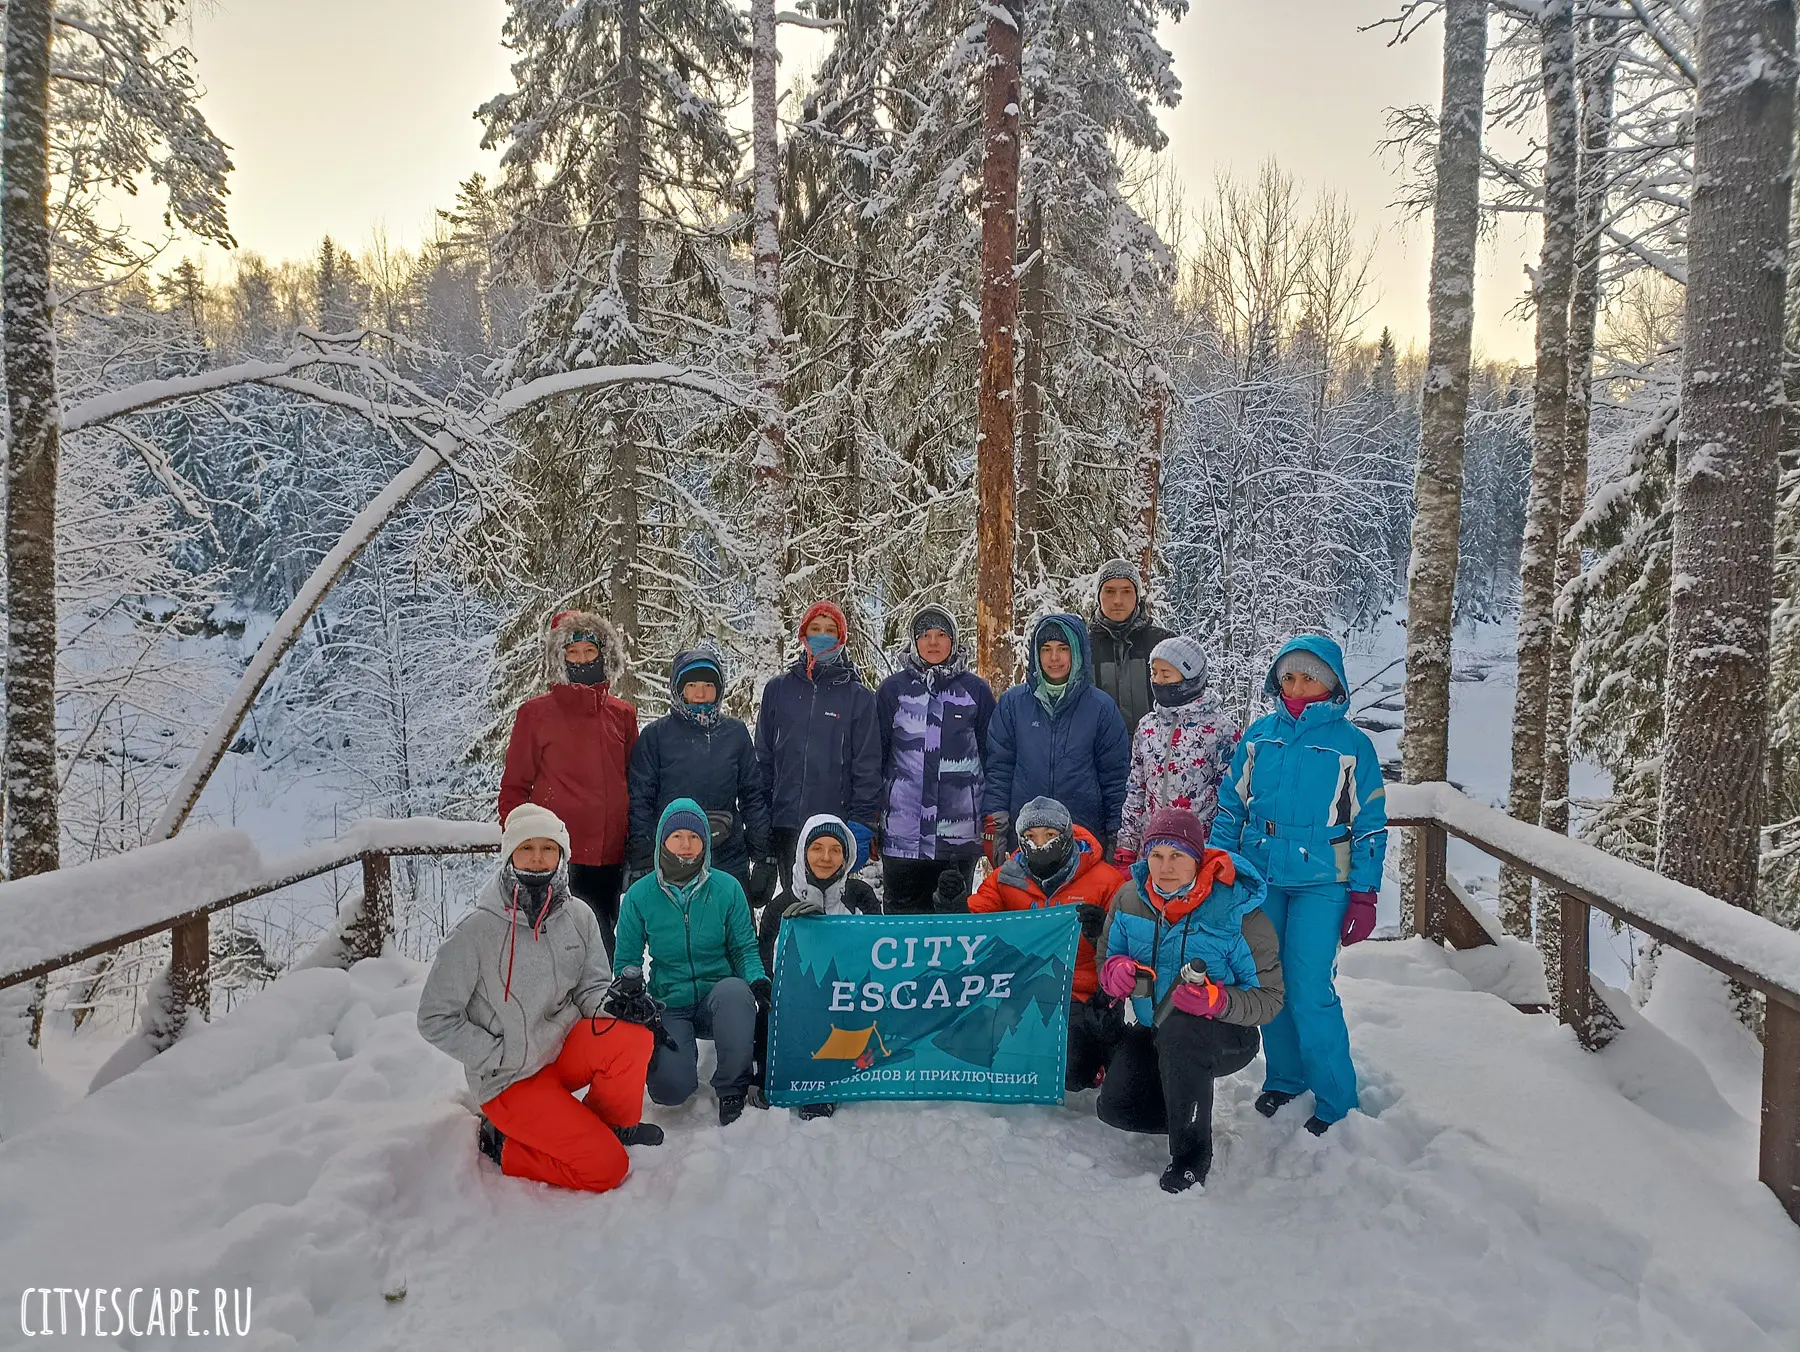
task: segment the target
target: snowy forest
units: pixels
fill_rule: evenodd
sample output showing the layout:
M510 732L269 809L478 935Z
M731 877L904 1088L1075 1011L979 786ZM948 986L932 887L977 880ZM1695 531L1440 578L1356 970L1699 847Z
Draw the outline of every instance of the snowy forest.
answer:
M7 6L7 97L9 179L46 185L47 218L6 218L9 440L6 839L10 877L118 853L236 811L220 765L329 783L332 818L486 815L510 713L540 683L540 636L552 611L580 605L610 616L631 654L617 691L650 717L666 708L669 656L707 638L731 659L729 706L748 713L808 597L842 600L858 665L885 675L926 599L979 619L983 670L1010 679L1031 617L1087 605L1105 559L1140 558L1165 622L1204 641L1226 703L1248 714L1275 645L1303 628L1354 636L1393 616L1409 625L1399 776L1444 779L1452 634L1465 625L1517 632L1509 810L1800 926L1800 606L1800 452L1790 427L1755 474L1746 566L1767 571L1767 677L1686 675L1681 553L1710 548L1681 522L1680 442L1701 22L1697 0L1404 0L1366 42L1417 42L1444 19L1443 105L1391 110L1396 205L1433 229L1431 334L1371 333L1373 231L1331 192L1270 162L1194 186L1176 174L1158 116L1182 96L1162 34L1185 0L1012 0L998 5L821 0L799 6L513 0L503 33L513 81L474 111L500 172L466 180L420 248L321 239L311 256L275 261L240 248L209 278L188 242L230 246L231 151L208 126L180 3L92 0ZM1736 772L1735 853L1671 856L1667 802L1683 724L1733 702L1755 714ZM1473 257L1483 230L1524 216L1542 227L1531 292L1472 298L1534 317L1536 365L1470 358ZM296 959L318 931L215 931L222 969L254 984ZM443 864L406 866L402 925L427 952L452 918ZM113 963L46 999L130 1009L152 964ZM119 224L118 194L143 190L163 204L166 235L149 240ZM1503 877L1499 906L1511 934L1533 937L1532 887ZM802 28L824 49L782 90L779 43ZM1570 763L1597 766L1608 788L1589 800L1570 793ZM997 198L995 136L1017 159Z

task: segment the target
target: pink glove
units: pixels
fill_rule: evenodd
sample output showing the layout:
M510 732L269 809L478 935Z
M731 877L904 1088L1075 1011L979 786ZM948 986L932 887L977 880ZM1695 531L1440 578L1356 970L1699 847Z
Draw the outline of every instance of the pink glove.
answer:
M1123 847L1115 848L1113 856L1113 862L1117 867L1128 868L1136 862L1138 858L1137 852Z
M1344 946L1350 946L1361 942L1369 937L1376 924L1376 910L1377 894L1369 891L1354 891L1349 894L1349 904L1341 932L1341 941Z
M1100 987L1109 996L1115 999L1124 999L1131 996L1136 986L1139 965L1132 959L1122 955L1109 956L1102 966L1099 978Z
M1203 983L1177 982L1171 998L1174 1007L1196 1017L1215 1018L1226 1010L1228 997L1223 987L1209 980Z

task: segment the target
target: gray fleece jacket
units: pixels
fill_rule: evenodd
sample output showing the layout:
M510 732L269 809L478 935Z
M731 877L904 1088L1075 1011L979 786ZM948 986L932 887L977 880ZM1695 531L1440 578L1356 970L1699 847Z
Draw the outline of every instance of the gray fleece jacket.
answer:
M485 1103L555 1060L574 1021L597 1014L613 977L592 909L569 894L565 870L559 870L550 904L536 928L503 885L504 870L489 881L473 909L446 938L436 954L419 1001L417 1025L424 1039L463 1063L469 1086L479 1103Z

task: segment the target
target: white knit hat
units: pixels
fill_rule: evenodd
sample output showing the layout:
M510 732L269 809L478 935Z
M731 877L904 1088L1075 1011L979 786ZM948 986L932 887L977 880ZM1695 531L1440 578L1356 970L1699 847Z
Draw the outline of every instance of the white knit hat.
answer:
M513 852L518 846L531 839L544 838L554 841L560 848L563 862L568 862L571 851L570 837L566 825L554 812L538 804L527 802L516 806L508 815L503 825L501 841L501 855L503 861L510 859Z

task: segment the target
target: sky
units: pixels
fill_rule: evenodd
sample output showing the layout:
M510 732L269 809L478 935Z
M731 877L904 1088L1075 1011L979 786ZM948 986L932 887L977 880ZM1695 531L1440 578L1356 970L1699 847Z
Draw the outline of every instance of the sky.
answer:
M475 107L510 86L508 54L499 43L505 0L209 0L190 22L206 114L234 153L230 222L240 245L276 260L311 254L326 233L356 253L381 229L393 245L416 247L469 173L495 171L496 155L480 149ZM1391 205L1399 189L1398 165L1378 152L1388 107L1437 101L1441 32L1434 23L1400 48L1389 48L1385 34L1358 31L1395 8L1394 0L1193 0L1187 17L1162 31L1185 89L1181 106L1162 115L1190 200L1207 192L1219 171L1250 175L1271 156L1312 190L1328 189L1345 199L1376 243L1377 296L1368 321L1371 336L1383 326L1423 347L1430 237L1428 222L1408 222ZM1530 326L1508 315L1524 286L1523 261L1536 244L1507 231L1483 245L1478 280L1476 342L1483 355L1530 359ZM785 27L781 37L793 70L805 62L816 36ZM230 265L213 253L208 270L220 274Z

